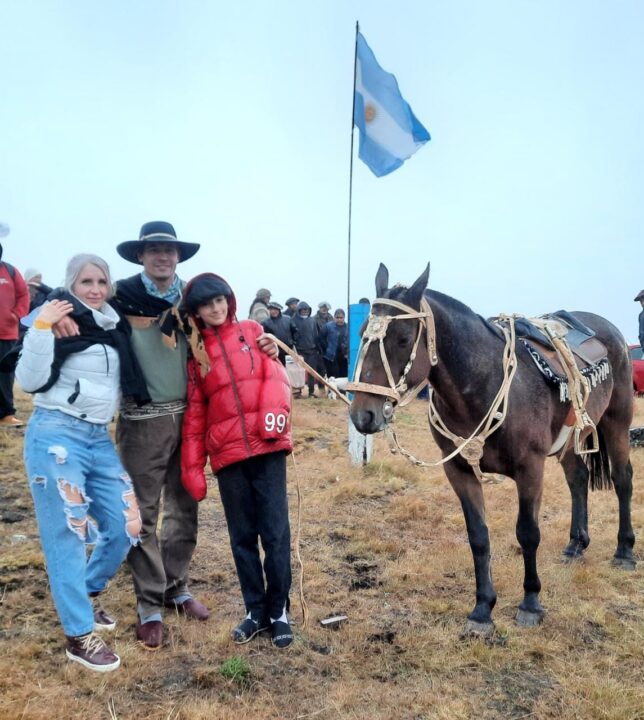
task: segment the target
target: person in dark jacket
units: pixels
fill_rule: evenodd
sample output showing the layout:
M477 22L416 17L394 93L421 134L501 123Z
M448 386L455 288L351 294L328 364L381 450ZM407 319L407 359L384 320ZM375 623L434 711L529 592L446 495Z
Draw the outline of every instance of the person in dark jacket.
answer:
M333 317L330 312L332 306L327 301L323 301L318 304L318 311L315 315L314 318L317 324L319 332L321 332L324 326L329 322L333 321Z
M347 377L348 367L348 327L345 321L345 313L343 309L339 308L334 313L334 317L333 321L327 323L322 330L321 335L321 343L324 350L323 357L327 375L334 378Z
M297 313L297 306L299 302L299 298L292 296L285 301L286 308L283 313L286 317L294 317Z
M320 374L325 372L321 353L318 326L315 320L311 315L311 307L305 301L301 301L297 307L297 315L292 319L297 331L297 336L295 340L295 347L297 351L310 366ZM311 374L307 373L307 383L309 392L308 397L311 398L315 397L314 393L315 385L315 379ZM320 391L323 387L318 383Z
M644 351L644 289L634 298L635 301L639 301L643 309L639 315L639 341L643 351Z
M282 313L281 305L276 302L269 302L268 307L270 317L262 323L264 330L273 335L284 343L290 348L294 347L297 330L291 318L285 316ZM280 347L278 357L283 366L286 364L286 354Z
M235 295L222 277L204 272L186 286L183 303L190 316L192 357L188 365L188 405L183 423L182 482L194 499L200 501L205 497L207 488L204 467L208 455L212 471L216 474L229 532L231 546L247 614L232 632L234 643L243 644L270 627L273 645L281 649L291 644L293 637L287 615L291 578L290 555L290 534L286 485L286 455L292 451L290 419L291 409L291 389L286 372L280 363L261 352L257 341L264 331L259 324L250 320L237 321ZM258 540L262 543L265 555L262 569Z

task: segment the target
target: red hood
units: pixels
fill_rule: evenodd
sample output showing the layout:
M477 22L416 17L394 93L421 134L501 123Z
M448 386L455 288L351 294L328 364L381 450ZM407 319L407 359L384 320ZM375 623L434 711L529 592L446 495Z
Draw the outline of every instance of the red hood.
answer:
M198 280L206 278L210 278L225 282L231 288L231 293L228 299L228 312L226 324L233 322L235 320L237 305L236 297L230 285L223 277L213 273L202 273L191 279L187 284L183 292L184 296L187 295L193 283ZM195 316L191 313L189 313L200 328L204 324Z

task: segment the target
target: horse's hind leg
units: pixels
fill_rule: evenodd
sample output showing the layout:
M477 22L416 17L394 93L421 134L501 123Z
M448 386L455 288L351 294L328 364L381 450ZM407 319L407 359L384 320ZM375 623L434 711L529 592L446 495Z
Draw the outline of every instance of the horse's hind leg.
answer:
M519 509L516 527L516 536L522 548L524 563L524 598L519 607L516 617L516 623L525 626L536 626L542 622L545 612L539 600L541 584L537 571L537 552L540 541L540 533L538 519L542 493L542 487L543 461L539 473L532 474L533 480L522 474L521 479L516 478L519 501Z
M563 559L569 561L581 557L591 541L588 532L588 484L589 472L587 466L579 456L575 454L573 450L569 450L563 458L561 462L569 488L571 496L571 513L570 540L563 552Z
M598 427L598 431L603 434L611 469L611 478L618 498L619 508L619 525L616 550L613 560L614 565L627 569L635 569L636 563L633 553L635 538L631 518L632 479L633 473L630 457L630 450L628 426L630 421L625 423L623 417L616 417L607 412L602 419Z

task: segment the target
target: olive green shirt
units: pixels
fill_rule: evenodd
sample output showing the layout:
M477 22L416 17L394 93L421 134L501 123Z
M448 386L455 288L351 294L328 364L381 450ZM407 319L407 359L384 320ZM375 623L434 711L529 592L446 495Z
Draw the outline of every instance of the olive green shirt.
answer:
M147 328L132 328L132 345L144 375L149 394L153 403L162 403L174 401L185 401L187 396L187 343L183 333L176 332L177 345L175 349L170 349L164 344L158 324L154 324Z

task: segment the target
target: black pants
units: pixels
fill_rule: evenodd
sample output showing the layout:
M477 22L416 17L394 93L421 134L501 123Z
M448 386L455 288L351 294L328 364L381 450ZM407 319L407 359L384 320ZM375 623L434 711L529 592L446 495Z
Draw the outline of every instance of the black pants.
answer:
M290 532L286 486L286 453L282 451L254 457L226 467L217 472L218 484L227 522L233 556L246 609L256 617L268 615L274 619L279 618L288 602L291 580L290 553ZM260 538L265 554L263 572L259 552L258 538Z
M321 354L316 350L303 350L299 352L307 364L308 364L321 375L324 375L325 371L324 363ZM307 372L306 379L310 397L314 394L316 380L314 376ZM318 382L318 387L321 391L325 386Z
M0 419L15 414L13 391L15 362L7 363L0 369ZM2 360L16 344L16 340L10 340L0 339L0 360Z
M333 360L331 360L325 357L324 360L326 371L328 377L341 378L347 377L348 371L348 366L347 359L340 355Z

